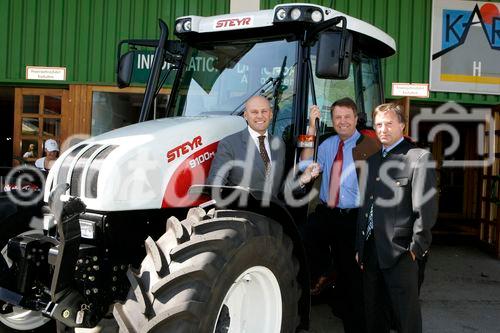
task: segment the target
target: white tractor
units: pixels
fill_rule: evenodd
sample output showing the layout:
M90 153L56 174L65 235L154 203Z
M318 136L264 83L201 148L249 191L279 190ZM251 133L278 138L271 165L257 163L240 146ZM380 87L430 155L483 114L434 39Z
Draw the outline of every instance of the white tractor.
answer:
M3 248L0 261L0 331L39 329L53 317L60 332L93 327L103 318L112 314L123 332L292 332L309 327L310 298L308 265L297 226L305 221L307 207L289 207L280 200L271 200L270 205L262 205L262 193L246 188L221 187L216 193L248 197L243 206L238 200L223 204L205 195L215 189L203 186L219 140L246 127L243 115L245 100L258 93L270 99L275 116L268 131L282 137L287 147L287 169L292 169L299 157L298 137L306 131L309 104L316 103L322 107L321 135L332 129L328 106L339 97L351 96L365 115L383 98L380 59L395 54L395 42L390 36L372 25L329 8L310 4L281 4L269 10L207 17L189 16L177 18L174 28L178 41L168 41L168 27L160 20L161 35L159 40L127 40L119 44L118 84L122 87L129 85L137 47L155 47L154 61L148 81L139 123L112 131L79 143L64 152L50 171L45 186L44 230L13 234ZM165 119L154 119L152 104L168 76L174 76ZM122 45L128 45L129 50L122 55Z

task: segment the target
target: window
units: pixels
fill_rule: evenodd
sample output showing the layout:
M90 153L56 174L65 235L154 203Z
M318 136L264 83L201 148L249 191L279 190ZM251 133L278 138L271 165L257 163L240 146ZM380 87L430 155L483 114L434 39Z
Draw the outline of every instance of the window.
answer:
M253 95L263 95L272 99L277 77L283 72L283 78L280 89L281 95L280 100L283 105L293 96L296 62L297 42L288 42L284 40L271 41L249 42L239 44L225 45L212 45L199 49L191 48L188 53L185 67L182 73L180 88L173 111L174 116L187 116L217 114L241 114L244 110L244 102Z
M372 127L372 115L374 108L382 103L382 95L380 73L380 60L376 59L362 58L361 65L361 91L363 95L363 100L362 98L363 105L363 109L366 114L367 120L366 124L368 127Z
M92 94L91 136L99 135L115 129L137 123L139 119L143 98L144 88L130 88L124 92L116 88L94 87ZM162 118L166 116L166 107L169 96L168 91L164 90L155 100L153 106L153 119Z
M320 135L333 132L333 128L330 106L337 100L344 97L351 97L356 103L361 117L366 117L366 126L371 127L372 123L371 117L373 109L382 102L382 90L380 79L380 60L357 56L352 60L348 79L340 80L321 79L314 76L314 83L317 102L321 112L320 127L319 131ZM313 47L311 54L312 68L315 69L315 51ZM312 105L313 103L311 94L310 93L308 105ZM361 115L364 111L365 115Z
M298 44L294 41L279 40L267 41L249 42L231 45L212 45L198 49L190 48L186 62L187 64L182 73L180 88L172 114L176 116L213 115L217 114L222 115L243 114L245 101L255 95L262 95L268 97L272 108L274 103L274 92L278 90L278 108L274 115L274 119L269 130L272 134L280 136L287 142L291 140L293 116L293 101L295 89L296 57ZM281 83L277 78L283 73Z
M340 98L349 97L355 100L355 95L354 72L353 65L352 62L348 78L344 80L339 80L321 79L314 76L314 84L316 95L317 103L321 111L320 125L320 129L319 131L320 135L333 131L333 125L331 115L331 110L330 108L333 103ZM308 105L313 105L312 97L310 93ZM312 65L315 69L315 60L314 58Z
M321 135L333 132L333 127L330 106L337 100L345 97L349 97L356 101L355 77L355 65L354 60L351 64L348 78L344 80L340 80L324 79L316 77L315 73L316 63L316 50L317 44L311 50L311 65L314 77L314 85L317 103L321 112L319 134ZM309 106L313 105L312 95L310 92L308 103ZM309 114L309 110L307 110L307 114Z
M14 146L14 157L31 164L35 159L43 156L43 145L46 139L55 139L60 145L62 136L62 115L64 90L58 89L16 88L15 117Z

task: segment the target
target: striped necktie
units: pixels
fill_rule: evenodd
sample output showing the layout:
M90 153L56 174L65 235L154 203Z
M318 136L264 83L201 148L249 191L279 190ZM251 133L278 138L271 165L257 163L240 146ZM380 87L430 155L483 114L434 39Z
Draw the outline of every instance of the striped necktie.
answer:
M366 235L366 239L367 241L372 232L374 227L373 220L373 214L374 204L372 203L370 207L370 210L368 218L368 225Z
M370 209L368 217L368 225L366 235L366 239L367 241L372 232L374 227L374 204L373 202L370 206ZM389 151L388 150L384 148L382 151L382 158L384 158L388 155Z
M270 169L270 160L265 147L265 140L266 136L260 136L258 137L259 141L259 149L260 155L264 163L266 176L269 175Z

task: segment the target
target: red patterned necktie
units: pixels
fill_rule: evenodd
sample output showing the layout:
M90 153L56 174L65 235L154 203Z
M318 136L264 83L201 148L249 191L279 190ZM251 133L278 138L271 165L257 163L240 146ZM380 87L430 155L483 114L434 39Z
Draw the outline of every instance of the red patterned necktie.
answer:
M340 140L335 158L331 168L329 189L329 193L328 206L333 208L338 206L339 202L340 186L342 169L343 159L343 153L344 141Z

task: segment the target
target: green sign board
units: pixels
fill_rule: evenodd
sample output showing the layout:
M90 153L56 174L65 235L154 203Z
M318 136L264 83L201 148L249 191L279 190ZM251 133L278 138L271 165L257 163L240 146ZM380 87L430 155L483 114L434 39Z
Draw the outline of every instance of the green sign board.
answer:
M212 89L213 85L219 76L221 72L215 67L216 61L215 57L207 54L202 54L190 57L189 62L186 67L186 71L191 73L192 79L198 83L202 88L208 92ZM154 51L135 51L134 56L134 64L131 81L134 83L139 83L146 84L148 79L153 64L154 58ZM174 70L169 75L165 84L164 87L171 87L176 74ZM162 70L166 71L172 64L164 62Z
M132 75L132 83L147 83L148 77L153 64L154 56L154 51L136 51L134 55L134 65ZM165 84L166 87L171 87L175 76L175 72L171 72ZM162 70L167 70L171 64L164 62Z

